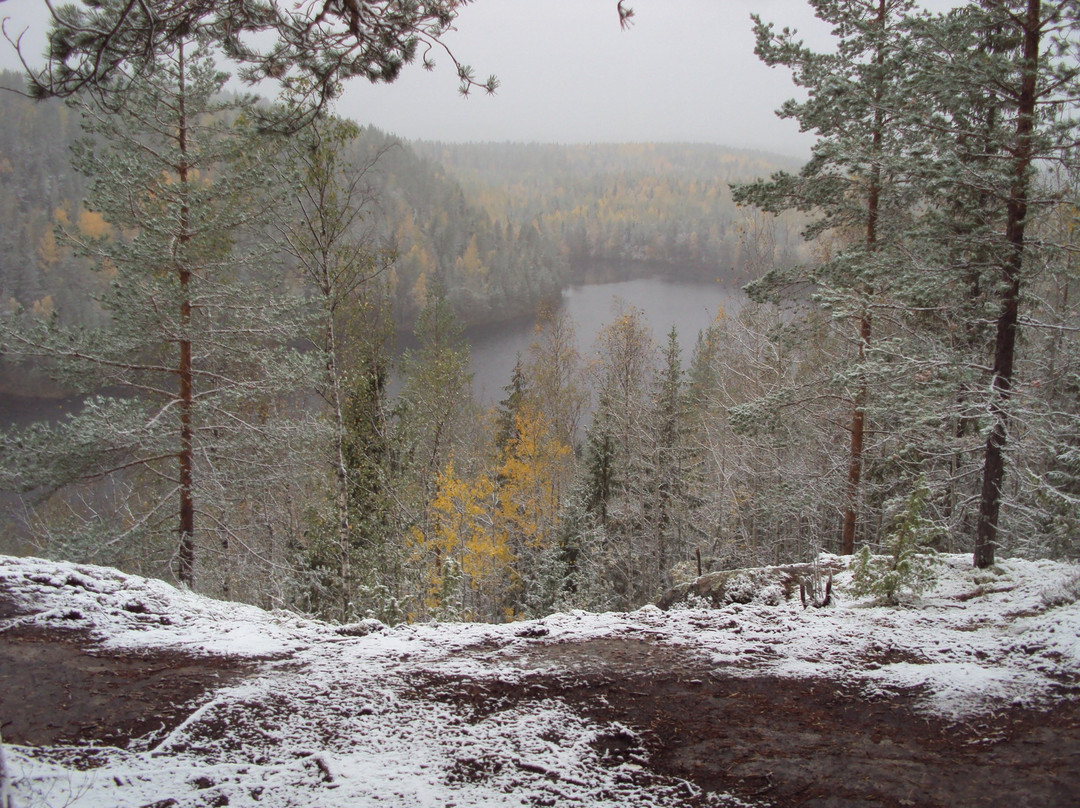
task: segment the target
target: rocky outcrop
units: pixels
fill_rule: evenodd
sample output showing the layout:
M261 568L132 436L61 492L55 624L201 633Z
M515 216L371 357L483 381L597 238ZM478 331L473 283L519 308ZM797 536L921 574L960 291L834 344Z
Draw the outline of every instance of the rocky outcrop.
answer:
M822 556L816 563L729 570L712 572L671 588L655 604L664 611L679 603L718 607L733 603L744 603L758 602L770 605L801 596L806 604L823 599L827 580L834 574L845 568L844 560L835 556Z

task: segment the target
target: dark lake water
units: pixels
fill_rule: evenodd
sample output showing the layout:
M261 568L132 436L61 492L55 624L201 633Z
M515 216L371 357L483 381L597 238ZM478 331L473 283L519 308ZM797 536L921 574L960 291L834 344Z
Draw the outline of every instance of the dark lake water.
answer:
M576 286L564 290L561 305L575 326L580 354L586 358L594 354L596 337L602 328L630 306L642 311L651 328L657 345L664 346L672 326L676 326L684 360L688 361L698 333L712 323L721 307L729 315L736 314L746 297L738 286L718 282L676 281L661 276L627 281ZM497 402L505 396L503 388L509 384L517 356L527 354L536 326L536 318L525 318L505 323L471 328L465 333L470 345L475 394L484 404Z
M0 428L25 427L37 421L55 422L67 414L77 412L82 407L82 397L76 396L58 399L8 394L0 394Z
M664 346L672 325L677 328L684 359L688 361L698 333L713 321L721 307L730 315L736 313L746 297L736 285L717 282L675 281L660 276L627 281L573 286L563 291L561 306L575 325L579 351L586 360L594 353L596 337L603 326L611 322L623 311L632 306L642 311L652 329L657 346ZM518 355L526 356L535 331L536 317L530 317L492 325L474 327L465 331L471 350L471 368L474 375L474 393L483 404L498 403L504 396ZM81 408L82 397L55 399L0 395L0 427L23 426L37 420L54 421Z

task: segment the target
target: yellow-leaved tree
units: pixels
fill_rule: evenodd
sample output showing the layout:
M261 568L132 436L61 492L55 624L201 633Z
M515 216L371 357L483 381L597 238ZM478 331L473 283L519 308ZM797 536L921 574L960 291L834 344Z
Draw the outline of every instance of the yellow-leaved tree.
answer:
M571 448L554 434L549 422L537 408L527 405L520 408L514 417L515 428L507 443L498 473L500 483L498 493L498 534L505 536L516 562L516 588L513 596L515 613L537 611L545 570L551 567L552 556L557 553L557 533L560 505L564 487L573 474L573 457Z
M496 620L505 618L506 594L511 584L513 557L505 532L497 527L495 484L490 474L482 471L471 477L459 476L452 457L437 477L435 496L428 505L426 528L415 527L412 532L413 544L423 571L425 597L422 616L470 620Z

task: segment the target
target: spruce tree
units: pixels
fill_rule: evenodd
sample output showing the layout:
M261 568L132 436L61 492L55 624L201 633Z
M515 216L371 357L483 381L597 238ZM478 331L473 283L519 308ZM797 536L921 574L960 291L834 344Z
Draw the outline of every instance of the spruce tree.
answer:
M496 413L495 432L495 440L496 446L500 453L505 454L510 448L513 443L519 439L518 420L526 400L527 392L527 381L520 356L517 357L510 382L504 389L507 395L500 403Z
M647 568L654 568L655 553L649 550L646 523L644 486L649 464L651 398L658 356L651 333L641 311L630 306L600 332L596 386L598 405L586 436L586 474L590 505L606 535L606 574L622 606L629 607L643 603L654 593L647 591Z
M644 514L652 542L651 552L655 563L650 571L652 579L647 585L659 593L661 588L671 583L667 578L671 565L684 559L686 534L684 528L689 518L689 495L686 478L690 470L688 439L688 415L683 371L677 330L673 325L663 352L662 365L657 375L652 408L649 414L650 458L645 470Z

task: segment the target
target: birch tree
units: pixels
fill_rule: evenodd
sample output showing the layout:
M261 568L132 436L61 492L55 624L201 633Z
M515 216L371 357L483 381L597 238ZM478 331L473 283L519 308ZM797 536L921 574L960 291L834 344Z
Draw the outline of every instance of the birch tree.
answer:
M362 304L363 292L374 284L391 263L391 253L377 248L371 234L362 230L364 217L373 202L374 194L367 181L381 154L382 149L359 164L351 163L345 154L358 135L357 125L334 117L318 116L295 138L292 153L300 173L294 199L284 214L283 241L313 292L320 319L313 340L323 365L322 378L316 387L328 410L331 435L329 453L334 479L334 517L340 619L347 620L353 611L354 577L352 567L354 532L350 517L350 490L356 483L348 461L349 439L347 412L349 400L345 338L347 317L361 318L370 310Z

